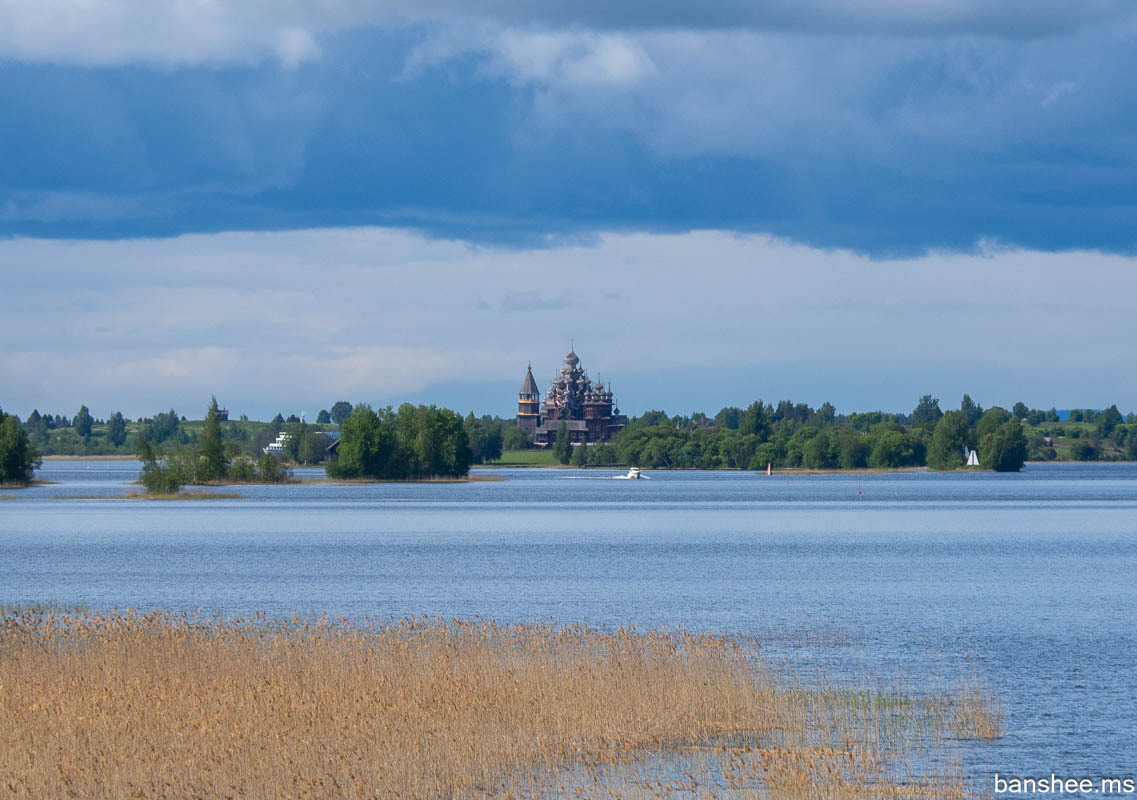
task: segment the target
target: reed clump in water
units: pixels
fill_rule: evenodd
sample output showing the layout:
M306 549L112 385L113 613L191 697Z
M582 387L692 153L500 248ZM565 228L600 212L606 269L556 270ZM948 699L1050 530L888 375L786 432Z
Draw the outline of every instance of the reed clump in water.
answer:
M945 747L957 718L948 699L928 701L902 694L832 687L794 688L765 668L754 640L700 633L594 629L587 626L409 619L392 622L273 621L261 616L236 621L165 614L40 613L29 608L0 616L0 794L22 797L543 797L963 797L964 783L952 770L919 771L927 747Z

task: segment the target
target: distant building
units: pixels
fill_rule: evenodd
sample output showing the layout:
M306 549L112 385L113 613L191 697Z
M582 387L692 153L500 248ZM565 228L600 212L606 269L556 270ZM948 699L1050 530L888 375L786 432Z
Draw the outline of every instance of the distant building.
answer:
M608 441L627 425L627 420L616 407L612 391L599 382L594 385L580 365L579 357L570 349L558 373L550 385L543 402L530 365L519 393L517 421L518 426L527 432L536 446L544 447L553 443L562 420L566 425L571 441L576 445Z

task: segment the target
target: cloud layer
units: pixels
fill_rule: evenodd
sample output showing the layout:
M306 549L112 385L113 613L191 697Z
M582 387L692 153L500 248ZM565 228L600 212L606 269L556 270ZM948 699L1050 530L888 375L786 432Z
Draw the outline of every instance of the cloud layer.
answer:
M650 4L297 2L271 3L74 2L61 8L17 0L0 32L0 139L0 235L107 237L354 225L414 226L434 235L530 244L547 234L577 236L601 230L734 229L889 256L938 248L969 249L985 238L1041 249L1090 248L1133 253L1137 156L1136 11L1128 4L934 2L712 4Z
M0 58L97 66L119 65L137 62L167 65L241 63L273 58L289 66L320 57L319 38L339 31L381 26L446 24L622 30L711 30L734 29L804 32L864 32L906 36L973 35L1033 38L1068 32L1082 26L1125 17L1129 6L1121 0L1097 0L1078 4L1049 0L1010 0L999 3L959 0L913 3L902 0L871 0L854 4L833 0L775 0L758 4L715 0L701 3L635 1L616 3L598 1L519 3L502 0L422 0L412 3L389 0L247 0L228 4L199 0L106 0L97 3L69 0L46 4L32 0L8 0L0 28Z
M910 410L919 394L934 392L952 406L965 391L983 403L1137 407L1137 379L1126 366L1137 330L1130 299L1137 291L1135 259L1089 252L1056 254L994 248L970 255L934 254L913 260L875 261L844 251L823 251L765 237L706 231L679 235L607 234L590 244L505 249L423 238L406 231L368 228L274 233L237 233L112 242L29 240L0 241L0 255L10 291L22 301L0 320L5 408L25 415L33 408L70 413L84 402L100 417L119 409L133 417L170 407L195 415L213 393L237 413L261 416L327 407L338 399L379 403L418 399L508 416L527 362L545 385L573 337L587 368L614 383L624 409L713 410L759 397L833 401L842 410Z

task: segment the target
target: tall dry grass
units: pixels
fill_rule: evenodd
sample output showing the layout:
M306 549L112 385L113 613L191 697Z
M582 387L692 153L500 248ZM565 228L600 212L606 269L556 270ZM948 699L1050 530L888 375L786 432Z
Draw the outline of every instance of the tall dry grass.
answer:
M952 697L922 698L900 692L791 686L764 667L756 642L742 638L682 632L604 631L578 625L497 625L491 622L414 619L380 623L200 619L168 614L105 614L28 611L0 613L0 794L16 797L403 798L528 797L959 797L967 793L958 766L929 773L920 764L950 762L941 751L952 738L985 735L965 729L987 695L967 695L968 711L958 714Z

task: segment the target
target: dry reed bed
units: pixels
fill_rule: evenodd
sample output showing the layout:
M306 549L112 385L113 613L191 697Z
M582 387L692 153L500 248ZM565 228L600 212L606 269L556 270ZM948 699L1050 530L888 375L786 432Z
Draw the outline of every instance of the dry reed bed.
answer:
M968 685L951 698L835 688L795 688L763 667L756 641L687 632L604 631L577 625L497 625L490 622L415 619L378 623L198 619L175 615L66 613L27 611L0 613L0 792L19 797L401 797L948 797L966 794L958 768L921 774L920 762L951 763L942 751L955 739L999 736L998 708L981 687Z

